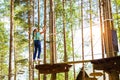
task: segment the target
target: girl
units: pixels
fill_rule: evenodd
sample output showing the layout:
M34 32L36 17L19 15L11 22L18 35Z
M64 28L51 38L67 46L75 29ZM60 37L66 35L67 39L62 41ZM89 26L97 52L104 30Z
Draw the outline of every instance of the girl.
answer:
M45 32L45 27L42 32L39 32L38 29L34 29L33 32L33 36L34 44L34 48L33 61L35 61L37 53L38 52L37 60L40 60L41 48L41 41L40 40L41 34Z

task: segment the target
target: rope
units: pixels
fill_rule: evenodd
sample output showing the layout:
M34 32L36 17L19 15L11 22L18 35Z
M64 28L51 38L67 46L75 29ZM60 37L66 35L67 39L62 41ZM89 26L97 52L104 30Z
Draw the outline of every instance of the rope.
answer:
M104 23L106 21L113 21L113 19L104 19Z

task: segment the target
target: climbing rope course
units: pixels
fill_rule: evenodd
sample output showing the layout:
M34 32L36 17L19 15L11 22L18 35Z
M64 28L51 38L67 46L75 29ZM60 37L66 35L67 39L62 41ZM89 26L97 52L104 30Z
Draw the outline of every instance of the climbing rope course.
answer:
M117 0L113 1L109 0L27 0L23 1L21 0L19 1L19 5L23 3L27 6L29 6L26 17L26 21L28 29L28 41L29 45L28 52L28 59L24 58L26 59L17 60L17 56L14 54L10 53L9 58L9 80L12 80L11 76L12 70L12 60L14 60L17 62L16 65L28 60L29 65L28 70L29 75L28 80L36 80L35 78L39 80L56 80L60 77L59 75L63 74L62 79L67 80L106 80L106 74L107 74L111 75L109 77L113 76L114 80L118 80L117 77L119 74L118 63L116 59L120 59L117 56L119 51L118 52L117 32L115 28L116 26L119 27L119 6L114 3L118 4L117 3ZM11 46L10 51L15 50L15 46L12 45L16 41L13 41L13 33L16 29L15 30L11 27L14 27L14 16L13 18L14 9L17 5L14 6L14 0L10 0L11 2L10 24L11 28L10 39L10 46ZM35 42L34 38L39 38L37 32L34 32L35 29L41 32L40 37L41 45L40 43L41 49L40 60L36 61L37 60L33 59L35 50ZM110 67L110 72L109 73L108 69L104 64L107 65L106 62L108 61L108 65L114 65L112 70ZM110 73L115 71L116 75ZM115 10L114 9L112 13L112 7L117 10ZM16 57L16 58L12 59L12 56ZM110 58L109 62L106 58ZM116 14L117 20L116 19L114 15ZM116 57L116 58L111 58L112 57ZM37 77L36 78L36 73L37 73ZM21 42L21 44L25 44L23 43ZM111 59L113 59L113 63ZM99 67L96 66L98 65ZM116 66L117 68L114 67Z

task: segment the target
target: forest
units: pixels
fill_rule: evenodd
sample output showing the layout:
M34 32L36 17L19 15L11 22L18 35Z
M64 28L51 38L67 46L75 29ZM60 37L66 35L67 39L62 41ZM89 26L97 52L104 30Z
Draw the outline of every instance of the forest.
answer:
M89 60L92 60L102 58L108 56L103 48L102 41L103 39L101 35L104 33L105 20L104 16L108 16L104 14L103 9L102 11L103 0L0 0L0 80L76 80L77 77L83 66L85 70L88 74L89 74L93 72L93 67ZM72 66L68 72L60 73L57 74L55 79L54 74L39 74L38 70L36 69L32 70L32 64L36 65L39 63L33 63L32 59L34 50L34 46L32 38L33 31L36 27L37 28L41 31L43 28L47 28L46 29L45 33L41 35L41 41L42 49L41 56L42 62L38 64L45 64L64 63L68 63L72 64ZM110 28L116 30L117 34L118 48L120 48L120 1L118 0L107 0L105 1L109 1L109 5L111 11L110 16L111 18L107 19L110 21ZM97 78L97 80L103 80L103 76ZM120 51L118 51L116 55L120 55Z

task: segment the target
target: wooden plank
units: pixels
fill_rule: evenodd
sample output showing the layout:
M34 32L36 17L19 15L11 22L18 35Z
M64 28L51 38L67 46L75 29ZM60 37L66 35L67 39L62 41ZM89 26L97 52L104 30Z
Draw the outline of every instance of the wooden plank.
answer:
M69 70L69 68L68 67L64 68L60 67L61 68L52 69L48 69L44 70L44 69L39 70L40 73L43 74L48 74L55 73L68 72Z
M90 76L100 76L104 75L100 72L96 72L94 73L90 73Z
M118 57L112 57L103 59L93 60L90 62L93 63L94 69L99 70L103 70L107 72L114 71L120 73L120 56L116 56Z
M58 73L63 72L68 72L70 67L73 65L69 65L65 63L58 63L56 64L44 64L36 65L35 67L38 71L39 69L39 73L44 74Z
M72 64L76 64L83 63L83 62L86 63L93 61L91 60L82 60L80 61L75 61L63 62L62 63Z
M85 78L85 80L97 80L97 78Z

